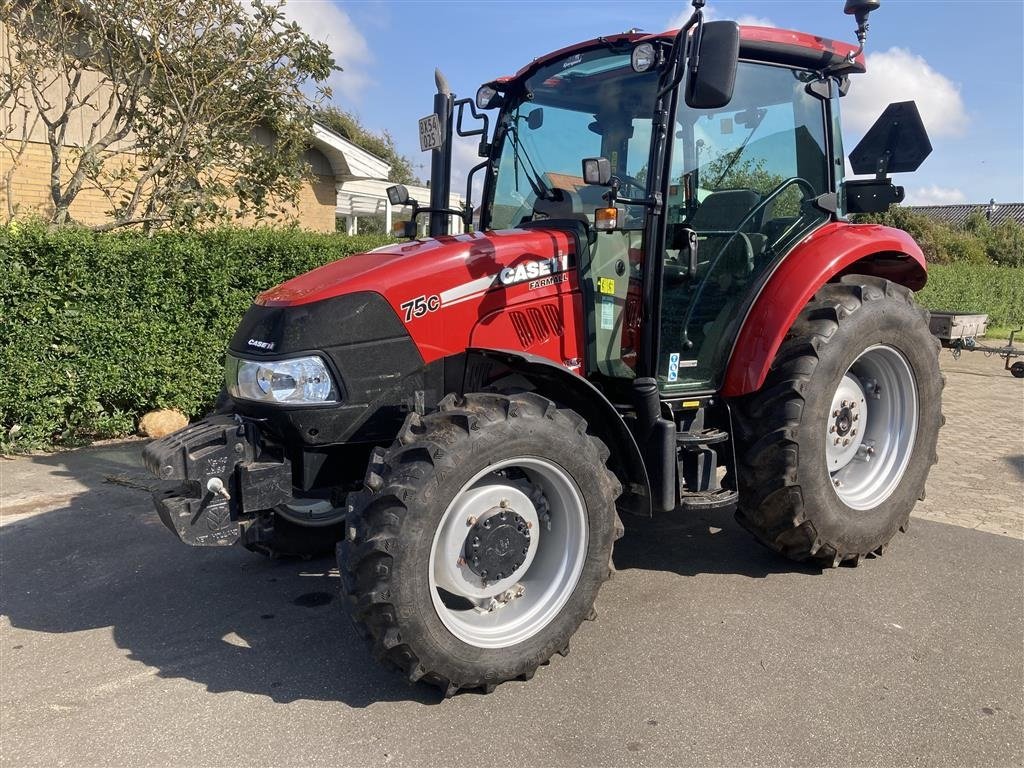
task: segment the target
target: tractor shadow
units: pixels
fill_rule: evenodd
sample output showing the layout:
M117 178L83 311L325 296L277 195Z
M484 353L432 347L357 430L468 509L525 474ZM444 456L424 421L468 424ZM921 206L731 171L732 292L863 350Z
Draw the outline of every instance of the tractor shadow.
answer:
M625 534L615 545L613 560L617 570L637 569L663 571L685 576L704 574L723 574L740 575L752 578L764 578L772 574L792 574L821 575L821 568L792 562L761 545L735 521L732 509L700 512L674 512L651 518L623 515Z
M53 511L11 518L0 530L0 611L16 630L61 634L109 628L111 640L133 660L155 669L161 678L195 681L213 693L236 691L264 696L278 703L306 700L336 701L357 709L383 701L411 701L429 705L441 701L439 693L424 685L411 686L396 673L377 663L340 610L338 580L333 559L271 561L237 547L210 549L184 547L159 521L144 486L150 481L138 462L142 441L32 458L42 478L77 489L75 495ZM627 534L615 547L616 568L670 571L682 576L700 573L729 573L761 578L773 573L817 571L799 568L764 549L734 523L730 512L627 519ZM53 678L75 660L48 656L49 668L41 664L34 674ZM32 646L33 636L20 634L4 661L17 666L20 646ZM90 652L109 655L104 639L96 639Z
M145 477L133 462L142 448L142 442L95 454L81 466L66 453L34 458L33 462L52 463L51 474L71 473L88 488L59 509L12 520L0 529L0 558L4 567L0 589L0 611L15 629L62 634L109 627L113 642L133 660L156 669L160 677L198 682L212 693L234 691L263 695L279 703L305 700L337 701L358 709L382 701L440 702L441 696L425 685L410 686L402 677L375 661L340 609L337 573L333 559L272 561L239 548L201 549L184 546L160 523L147 492L131 486ZM39 679L59 677L75 660L52 657L53 669L38 668ZM20 646L32 646L32 636L20 634L4 663L17 665ZM100 638L88 652L110 655Z

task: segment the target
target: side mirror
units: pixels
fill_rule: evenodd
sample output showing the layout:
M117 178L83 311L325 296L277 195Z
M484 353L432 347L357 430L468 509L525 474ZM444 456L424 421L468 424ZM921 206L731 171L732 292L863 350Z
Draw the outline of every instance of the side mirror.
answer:
M411 200L407 188L401 184L391 186L386 189L386 193L390 202L394 206L404 206L410 204Z
M685 101L688 106L695 109L719 109L729 104L733 95L738 64L740 39L739 27L734 21L714 21L703 24L697 42L699 49L691 54L687 75Z
M610 162L607 158L600 157L598 158L587 158L582 161L583 175L583 179L587 185L607 187L611 185L612 176Z
M539 128L543 125L544 117L544 113L543 108L539 107L530 112L527 117L527 125L531 130L535 130Z

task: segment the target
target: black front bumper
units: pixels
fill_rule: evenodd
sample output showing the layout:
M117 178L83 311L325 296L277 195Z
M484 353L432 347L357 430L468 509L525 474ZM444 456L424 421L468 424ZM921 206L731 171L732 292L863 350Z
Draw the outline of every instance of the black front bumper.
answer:
M168 485L154 494L154 502L161 521L184 542L194 546L228 546L239 540L245 526L252 522L258 512L286 503L293 499L291 463L285 458L277 458L262 445L256 422L232 415L214 415L150 444L143 450L143 460L147 469Z

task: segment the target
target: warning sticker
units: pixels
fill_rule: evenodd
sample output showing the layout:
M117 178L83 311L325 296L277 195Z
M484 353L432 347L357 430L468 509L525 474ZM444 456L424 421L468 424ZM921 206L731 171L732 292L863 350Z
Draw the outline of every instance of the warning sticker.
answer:
M680 359L680 353L671 353L669 357L668 376L668 382L677 382L679 377L678 375Z
M609 296L602 296L600 310L600 326L602 330L614 330L614 316L615 302L613 297Z
M598 289L601 294L614 295L615 293L615 280L611 278L599 278L598 283Z

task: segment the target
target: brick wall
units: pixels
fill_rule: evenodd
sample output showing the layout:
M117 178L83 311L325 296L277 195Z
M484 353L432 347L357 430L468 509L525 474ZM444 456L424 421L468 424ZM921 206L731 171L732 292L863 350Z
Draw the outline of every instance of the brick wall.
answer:
M13 200L16 216L23 217L35 215L49 217L53 210L49 181L51 157L48 144L30 142L14 169L10 192L3 181L12 164L11 156L0 150L0 222L9 219L8 199ZM304 229L333 233L335 228L336 184L334 176L314 175L311 180L303 183L296 206L288 206L286 215L272 218L245 217L241 223L252 225L287 225L296 223ZM72 217L77 221L87 225L97 225L109 221L110 203L99 189L86 187L77 196L70 209ZM131 155L120 155L109 159L107 163L118 162L131 162ZM64 171L62 178L65 184L70 173Z

